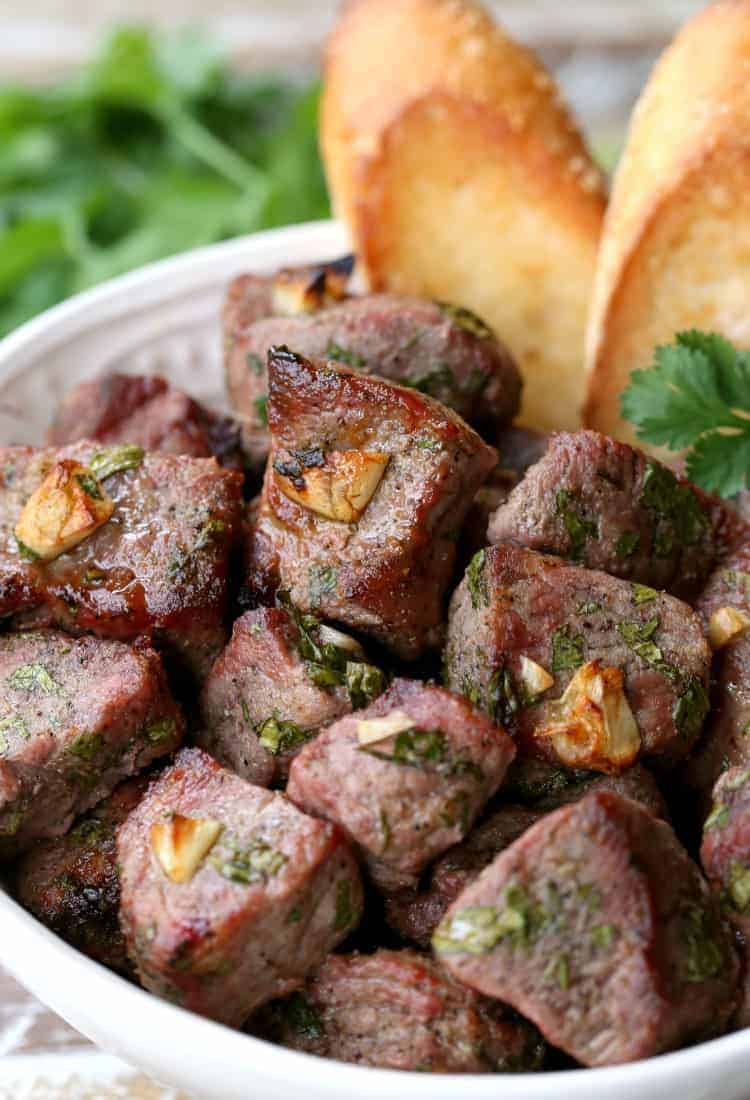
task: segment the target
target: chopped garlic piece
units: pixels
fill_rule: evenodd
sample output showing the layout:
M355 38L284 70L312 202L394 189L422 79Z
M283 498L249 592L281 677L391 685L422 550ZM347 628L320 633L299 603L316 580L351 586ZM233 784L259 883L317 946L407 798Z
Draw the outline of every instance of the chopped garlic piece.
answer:
M528 695L534 697L543 693L555 684L554 677L542 666L533 660L524 655L521 658L520 679L524 686Z
M290 316L314 312L345 298L347 294L350 270L346 264L334 264L327 266L282 270L276 275L272 289L272 310L275 315Z
M414 728L416 723L407 713L401 710L396 710L383 717L372 719L362 719L357 722L357 737L360 745L369 745Z
M304 507L328 519L346 523L356 522L362 515L380 483L390 458L389 454L352 450L327 452L323 465L309 467L303 470L299 477L291 478L274 470L276 481L284 495Z
M718 649L725 646L745 632L750 626L750 617L739 609L731 606L725 606L714 611L710 618L708 628L708 638L712 649Z
M15 535L21 544L39 558L46 561L51 560L70 550L109 520L114 510L114 504L93 472L87 467L73 460L60 460L51 468L39 486L27 501L15 529Z
M619 772L635 760L641 747L640 733L624 692L622 671L618 668L603 667L599 661L592 661L578 669L561 698L548 704L546 710L547 723L536 735L550 739L561 761L570 767L590 769L605 772Z
M358 641L354 638L336 629L325 624L321 624L318 629L318 636L321 643L335 646L339 649L358 657L364 657L364 650Z
M223 827L219 822L210 819L190 818L174 812L169 821L152 824L150 835L152 849L165 874L175 883L182 884L192 879L198 868L219 837Z

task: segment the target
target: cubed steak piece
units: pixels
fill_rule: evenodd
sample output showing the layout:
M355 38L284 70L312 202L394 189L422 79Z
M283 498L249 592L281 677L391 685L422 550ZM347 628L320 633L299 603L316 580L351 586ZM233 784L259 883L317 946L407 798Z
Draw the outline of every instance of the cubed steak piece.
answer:
M744 543L713 572L694 606L703 621L713 652L712 708L702 737L680 771L680 780L692 797L697 816L702 820L709 813L712 789L722 772L731 767L747 767L750 762L750 632L750 543Z
M618 773L642 756L666 765L684 757L698 736L708 708L707 694L710 654L700 620L686 604L661 592L507 543L478 552L452 598L444 660L447 687L464 694L512 731L523 753L575 768Z
M121 443L142 446L145 450L200 457L215 457L223 466L242 468L238 423L231 418L214 413L159 376L132 375L110 372L79 384L66 394L59 406L47 435L48 444L57 447L85 438L109 445Z
M536 1029L506 1007L458 983L431 958L409 949L397 951L380 949L373 954L331 955L307 982L304 989L264 1007L250 1023L252 1032L290 1048L355 1064L393 1069L451 1073L478 1073L532 1071L542 1069L547 1047Z
M362 908L362 889L356 862L340 829L299 812L282 794L254 786L227 771L200 749L184 749L170 768L163 772L119 830L117 841L122 893L121 918L128 949L145 988L199 1014L239 1027L260 1004L298 989L306 977L358 923Z
M349 297L351 277L354 269L355 257L349 254L330 261L286 267L270 273L245 273L237 276L230 282L223 308L222 323L226 344L232 343L236 334L252 323L265 317L312 313Z
M638 450L593 431L552 434L545 456L528 470L524 478L490 520L488 535L491 544L513 542L625 578L683 595L693 593L713 567L721 541L715 502Z
M632 800L607 792L598 792L542 818L509 847L457 898L433 936L433 949L455 977L479 991L507 1002L534 1022L548 1041L586 1066L601 1066L644 1058L720 1033L734 1009L739 970L732 934L709 887L668 826Z
M271 526L261 523L262 498L260 494L251 499L245 506L240 537L240 561L239 566L242 583L237 598L239 606L244 610L273 605L277 591L280 587L278 541Z
M285 349L276 349L269 357L269 421L274 441L266 473L257 527L277 551L280 583L297 607L371 635L404 659L416 659L431 645L438 644L442 626L444 595L455 563L457 534L475 491L495 463L495 453L456 414L421 393L319 361L309 361Z
M184 729L180 712L171 698L159 657L152 649L88 637L75 639L55 630L0 636L0 857L8 859L27 849L36 840L64 835L76 816L96 805L122 780L135 774L156 758L172 751L179 743Z
M339 823L358 847L376 884L386 890L415 885L422 869L439 854L466 836L480 811L499 786L515 751L509 736L459 696L420 682L396 679L387 692L359 713L344 717L304 746L291 765L287 795L305 810Z
M358 296L313 313L262 319L227 334L226 372L230 397L242 419L245 448L257 463L268 453L269 440L263 414L269 384L265 367L270 348L284 344L305 357L329 359L367 374L375 374L434 397L454 410L494 442L500 429L514 418L520 405L521 377L513 358L482 320L468 311L448 304L391 295Z
M111 795L78 821L65 836L39 842L22 859L15 870L14 885L19 901L41 921L77 949L111 969L129 975L132 971L119 921L120 887L116 849L116 830L140 801L151 779L148 774L121 783Z
M647 768L638 762L620 773L610 774L574 770L531 757L516 757L506 773L501 794L504 798L542 812L548 812L575 801L595 790L609 790L639 802L656 816L669 820L668 807L655 778Z
M302 615L290 604L276 608L262 608L246 613L235 621L231 640L218 658L203 686L201 704L203 727L196 741L232 771L251 782L264 786L273 780L286 781L290 762L306 741L341 716L367 704L386 687L385 675L376 667L366 662L364 651L355 639L319 622L314 616Z
M242 474L221 468L214 460L145 452L135 445L104 446L89 440L60 449L0 448L0 617L33 611L73 634L89 633L125 640L147 634L177 662L198 677L204 676L226 640L225 616L228 610L228 577L232 544L240 526ZM24 614L11 623L23 627Z
M385 909L386 921L400 936L429 948L432 934L448 908L466 886L475 879L494 858L547 812L575 801L594 791L606 790L625 795L639 802L658 816L666 816L666 806L653 778L641 765L635 765L619 775L604 775L593 773L576 773L554 768L567 781L556 785L551 783L533 806L512 803L503 804L473 829L465 840L447 851L429 868L429 876L420 889L397 891L386 898ZM511 764L498 797L503 796L509 787L513 789L513 772L517 778L533 769L554 770L546 763L525 758Z
M429 948L433 932L449 907L462 891L503 850L542 816L540 812L518 805L509 804L501 807L473 829L465 840L449 849L429 868L429 878L421 889L396 891L385 899L385 914L388 925L406 939L414 942L425 948Z
M721 893L727 904L729 912L750 919L750 768L735 767L728 770L720 777L714 789L712 810L704 824L701 848L701 861L709 881Z

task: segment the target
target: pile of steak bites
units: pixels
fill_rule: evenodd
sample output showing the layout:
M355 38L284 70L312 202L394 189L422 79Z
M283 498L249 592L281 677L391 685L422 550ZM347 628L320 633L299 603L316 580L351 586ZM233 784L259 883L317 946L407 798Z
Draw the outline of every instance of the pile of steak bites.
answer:
M162 379L108 374L69 393L42 448L6 447L0 456L0 850L19 901L73 945L146 989L205 1016L296 1049L366 1065L440 1072L506 1072L627 1062L700 1041L750 1021L750 534L737 514L640 452L590 431L542 436L512 425L522 388L515 363L480 318L454 305L348 292L349 264L339 263L235 280L224 313L226 379L235 419L202 408Z

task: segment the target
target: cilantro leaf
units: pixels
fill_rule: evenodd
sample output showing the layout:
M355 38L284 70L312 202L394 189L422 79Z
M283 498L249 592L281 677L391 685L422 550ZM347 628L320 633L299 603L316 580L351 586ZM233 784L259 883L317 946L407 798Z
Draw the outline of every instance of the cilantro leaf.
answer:
M621 397L622 416L635 425L638 437L646 442L676 451L690 448L686 456L686 474L693 482L705 490L729 497L748 487L750 474L750 352L738 350L720 334L692 330L677 334L675 344L656 347L653 364L648 370L634 370Z

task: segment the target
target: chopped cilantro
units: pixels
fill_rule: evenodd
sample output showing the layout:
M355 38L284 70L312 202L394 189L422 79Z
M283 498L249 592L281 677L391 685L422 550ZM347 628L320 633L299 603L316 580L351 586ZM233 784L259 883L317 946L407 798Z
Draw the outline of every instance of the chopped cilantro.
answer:
M310 602L313 607L319 607L322 597L336 590L337 578L335 569L330 565L313 564L309 569L309 594Z
M494 332L477 314L466 308L442 301L435 301L441 313L449 319L459 328L480 339L495 339Z
M580 561L584 559L586 541L589 537L598 538L598 528L596 524L582 516L578 510L578 495L573 491L562 489L557 492L556 499L556 514L561 517L567 533L569 541L568 555L573 561Z
M76 481L85 494L94 500L103 501L103 495L99 484L96 478L86 474L78 474L74 476Z
M632 583L632 601L634 605L639 606L645 603L650 602L658 598L658 594L657 590L645 585L638 583Z
M513 947L528 941L533 925L533 905L524 887L511 883L505 889L502 907L490 906L467 907L459 910L441 922L432 938L433 948L439 953L456 953L483 954L492 950L503 940L507 939Z
M384 691L387 684L387 678L384 672L376 666L365 662L348 661L345 670L345 684L353 709L358 710L365 707Z
M593 928L590 934L590 937L595 946L605 948L610 946L613 941L615 934L615 927L611 924L603 924Z
M135 445L119 445L105 448L95 453L89 462L88 467L98 480L102 481L115 474L139 467L143 461L145 452L142 447Z
M658 645L654 642L653 637L661 624L658 616L654 616L645 623L634 621L625 621L617 624L617 630L630 649L646 663L653 667L659 667L663 661L663 654Z
M104 739L101 733L95 732L84 732L76 737L67 747L67 751L77 757L89 762L95 759L101 754L104 747Z
M730 867L729 892L734 908L743 914L750 905L750 870L740 862L734 861Z
M331 340L328 344L325 350L325 357L342 363L356 369L360 369L366 367L367 361L364 357L351 349L342 346Z
M466 570L466 579L472 606L475 610L489 605L489 594L485 572L486 551L482 548L473 557Z
M704 832L714 828L723 828L728 824L730 811L728 806L723 803L717 802L713 807L703 826Z
M543 978L547 983L558 985L561 990L567 990L570 984L569 965L567 954L560 954L552 959L551 959L544 971Z
M257 729L260 744L268 751L274 755L279 755L309 740L313 735L313 731L305 731L293 722L280 720L274 717L268 717Z
M38 662L20 666L7 678L6 682L12 689L33 692L38 690L43 694L49 695L54 694L60 694L62 690L60 686L53 678L44 666Z
M147 741L153 744L159 744L174 738L176 731L176 722L174 717L170 716L166 716L150 724L145 728L144 735Z
M257 882L266 881L277 874L287 861L287 857L281 852L273 848L263 839L254 839L246 846L232 845L229 855L223 856L217 853L210 861L222 876L235 883L249 885Z
M673 710L673 717L677 728L681 735L692 741L699 733L710 706L708 695L701 681L692 675L675 703Z
M682 916L683 938L686 950L683 975L687 982L702 982L714 977L722 971L724 964L724 953L717 942L715 923L709 911L692 904L684 912Z
M720 335L693 330L678 333L674 344L657 347L650 369L633 371L621 399L622 415L635 425L639 439L680 452L688 447L686 475L703 489L729 497L747 487L750 465L750 352L736 349ZM694 511L688 521L688 528L696 529Z
M638 549L640 541L640 533L628 531L621 534L616 543L615 550L618 557L630 557Z
M568 625L555 629L552 635L552 650L551 667L554 672L576 668L583 664L584 658L583 654L584 640L582 635L571 636Z
M593 600L583 602L577 607L576 612L579 615L589 615L597 613L602 610L601 604Z

